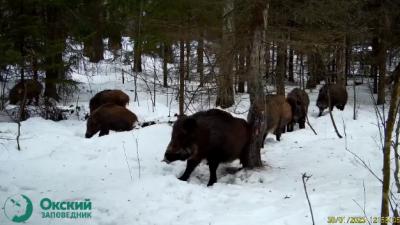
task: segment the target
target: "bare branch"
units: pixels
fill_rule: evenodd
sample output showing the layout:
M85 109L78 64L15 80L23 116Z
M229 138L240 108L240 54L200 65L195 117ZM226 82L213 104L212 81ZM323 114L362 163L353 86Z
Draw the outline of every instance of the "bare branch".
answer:
M308 125L311 129L315 135L317 135L316 131L314 129L311 125L309 121L308 115L306 115L306 121Z
M309 176L305 173L303 173L302 176L303 185L305 193L308 203L311 215L312 220L312 224L315 225L314 217L312 208L310 200L308 194L307 190L306 183L307 182L310 177L311 179L311 175Z
M125 145L124 146L125 142L121 142L123 143L123 150L125 158L125 160L127 164L128 169L130 176L132 182L133 180L133 178L130 165L129 164L126 152Z
M343 138L342 137L337 128L336 124L334 120L334 117L333 117L331 108L333 108L331 101L330 93L330 89L329 87L327 91L328 97L328 103L329 109L329 113L332 123L333 126L336 133L339 138Z

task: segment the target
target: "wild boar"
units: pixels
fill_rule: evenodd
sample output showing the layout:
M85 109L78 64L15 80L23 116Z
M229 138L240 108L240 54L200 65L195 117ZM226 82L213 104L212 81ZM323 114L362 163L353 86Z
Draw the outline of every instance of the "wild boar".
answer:
M94 112L96 109L102 105L107 103L111 103L125 107L129 102L129 96L120 90L102 90L104 91L99 92L93 97L91 99L89 103L90 113Z
M328 108L332 111L334 106L339 109L343 111L347 102L348 96L346 88L344 86L337 84L326 84L320 89L316 105L319 109L319 116L321 116L324 109ZM330 97L330 102L331 104L329 106L329 95Z
M39 103L39 97L41 93L43 88L42 84L38 81L31 79L26 79L28 80L21 81L16 84L10 91L9 96L9 100L10 104L16 104L24 99L25 93L25 85L26 87L26 102L29 106L35 98L35 104L38 105Z
M281 95L272 94L265 97L265 111L266 109L265 117L266 125L264 131L263 140L263 144L268 133L274 133L276 136L276 140L280 141L281 134L285 132L286 125L292 120L292 110L290 104L286 101L285 96Z
M291 122L289 123L287 127L287 131L289 132L293 131L294 123L298 123L300 129L304 129L310 100L307 93L299 88L296 88L287 94L287 101L291 106L293 118Z
M261 127L257 128L256 132L260 132L263 136L262 142L260 147L264 147L264 143L266 136L270 133L276 134L276 140L280 141L281 134L285 132L285 128L288 123L292 120L292 112L290 104L286 101L285 96L273 94L264 96L266 97L255 102L251 106L252 111L262 112L263 116L263 122L261 123ZM250 120L249 123L253 123Z
M100 130L99 136L108 135L110 130L117 131L128 131L133 129L134 125L137 121L137 116L129 110L124 107L115 104L109 103L101 106L92 113L89 117L87 121L87 127L85 137L90 138Z
M164 161L168 163L178 160L187 160L187 165L183 175L179 177L180 180L187 181L193 171L203 159L207 160L209 166L210 176L208 186L213 185L217 180L216 171L220 163L229 162L239 158L241 163L246 164L245 159L247 152L250 139L251 131L250 127L245 120L237 118L226 112L218 109L212 109L207 111L198 112L190 116L180 116L174 124L173 127L171 139L164 156Z

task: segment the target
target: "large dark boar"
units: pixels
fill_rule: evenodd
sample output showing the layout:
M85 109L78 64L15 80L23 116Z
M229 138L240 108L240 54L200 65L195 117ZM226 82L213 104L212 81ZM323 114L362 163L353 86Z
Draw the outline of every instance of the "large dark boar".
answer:
M109 103L101 106L93 112L90 116L87 121L87 128L85 136L86 138L90 138L100 130L99 136L108 135L110 130L119 131L128 131L133 129L135 122L137 122L137 116L133 113L124 107L114 104Z
M329 107L332 112L334 105L335 107L343 111L347 102L348 95L345 86L342 86L338 84L326 84L320 89L316 105L319 109L319 116L321 116L323 111L327 108ZM330 100L331 104L329 106L329 100L328 96L330 96Z
M187 167L183 174L179 179L187 182L192 172L203 159L207 160L209 165L210 175L208 186L213 185L217 180L216 171L220 163L232 161L236 159L240 159L242 164L246 164L245 159L247 153L247 149L250 139L251 132L250 128L245 120L233 117L232 115L224 111L215 109L196 113L190 116L182 116L174 123L171 140L165 153L164 161L168 163L178 160L187 160Z
M36 102L36 105L38 105L39 97L42 91L43 87L41 83L35 80L29 79L28 80L24 80L24 82L21 81L14 86L10 91L9 96L9 100L10 104L16 104L24 99L25 93L25 86L23 85L26 85L26 98L27 104L31 104L34 98Z
M293 131L294 123L298 123L300 129L304 129L310 100L307 93L299 88L296 88L287 94L287 101L291 106L293 118L291 122L289 123L287 127L287 131L289 132Z
M274 133L276 136L276 140L280 141L281 134L285 132L286 125L292 120L292 112L290 104L286 100L284 96L280 95L267 95L265 98L265 126L263 130L263 144L268 133Z
M99 92L93 97L91 99L89 103L90 113L94 112L96 109L102 105L107 103L111 103L125 107L129 102L129 96L120 90L102 90L104 91Z

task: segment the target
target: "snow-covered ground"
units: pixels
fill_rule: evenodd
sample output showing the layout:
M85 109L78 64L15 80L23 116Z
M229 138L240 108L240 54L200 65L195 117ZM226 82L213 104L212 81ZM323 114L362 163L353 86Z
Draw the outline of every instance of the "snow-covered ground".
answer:
M309 120L319 135L314 135L310 128L283 134L281 141L276 141L274 136L268 136L261 156L266 167L254 170L242 170L234 174L229 172L229 168L241 167L237 161L220 166L218 170L218 181L213 187L206 187L209 176L208 166L204 163L198 166L187 183L176 179L185 170L186 162L175 162L168 165L161 162L171 134L172 127L165 123L125 132L112 132L107 136L84 139L86 124L83 120L73 119L57 122L36 118L31 118L22 123L21 150L17 152L15 138L18 126L14 123L0 123L0 206L13 194L24 194L33 201L33 215L25 224L78 224L121 225L136 224L140 225L155 224L159 225L250 224L311 224L311 218L302 183L302 172L312 176L307 183L308 192L317 224L327 224L329 216L364 216L363 206L367 216L378 216L380 211L381 184L346 148L361 157L377 175L381 175L382 155L376 117L370 100L368 87L358 86L358 119L353 121L353 94L350 86L348 104L343 112L335 109L333 113L340 132L344 135L343 120L345 124L347 137L340 140L335 134L328 113L317 119L318 110L315 105L317 90L310 94ZM173 120L177 107L174 94L167 95L161 93L157 95L155 107L151 104L150 95L145 91L139 92L139 104L132 101L134 97L132 77L124 85L120 82L121 76L115 74L91 77L75 74L73 78L82 82L80 104L87 106L90 95L89 90L96 92L105 88L121 88L132 97L128 108L136 113L141 121L157 119L163 121ZM56 201L82 201L89 198L92 203L92 219L42 219L39 202L43 197ZM248 105L248 95L242 95L239 105L227 110L232 112L246 112ZM0 224L13 224L4 215L0 211ZM245 119L245 113L235 114Z

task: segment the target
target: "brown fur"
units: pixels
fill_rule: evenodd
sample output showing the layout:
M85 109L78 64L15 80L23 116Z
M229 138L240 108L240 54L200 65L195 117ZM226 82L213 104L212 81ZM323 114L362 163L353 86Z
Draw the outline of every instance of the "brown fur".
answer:
M288 124L287 128L288 132L293 131L293 128L295 123L299 123L299 127L300 129L304 129L309 105L309 98L307 93L299 88L296 88L287 94L287 102L291 105L293 118L291 122Z
M87 121L87 128L85 136L86 138L90 138L94 135L100 130L99 136L108 135L110 130L119 131L128 131L133 129L135 122L137 122L137 116L129 110L124 107L114 104L108 103L110 104L105 104L101 106L93 112L90 116Z
M209 186L213 184L217 181L216 172L219 163L232 161L239 158L244 165L247 154L247 149L250 139L251 131L249 126L245 120L233 117L232 115L224 111L215 109L196 113L191 116L182 116L174 123L171 140L165 153L164 159L167 163L177 160L187 160L187 166L185 171L179 179L186 181L192 172L203 159L208 161L210 172Z
M92 98L89 103L90 113L94 112L97 108L104 104L109 103L111 103L125 107L129 102L129 96L120 90L104 90L100 92L99 92L93 97Z
M320 89L319 93L316 106L317 105L320 111L318 116L321 116L323 111L327 108L329 107L332 112L334 106L339 109L343 111L347 102L348 96L347 91L345 86L342 86L338 84L326 84ZM329 91L329 95L331 99L331 104L329 105L328 91Z
M286 100L284 96L280 95L266 95L266 123L267 127L264 133L264 141L268 133L274 133L276 136L276 138L279 142L280 140L281 133L284 133L286 125L292 120L292 112L290 104Z
M43 88L42 84L36 80L28 79L29 80L25 80L24 79L24 83L21 81L18 83L10 90L9 97L10 104L16 104L21 101L22 101L25 95L25 89L24 85L25 82L26 88L26 98L27 104L31 104L34 98L36 102L36 105L38 105L38 100Z
M255 107L255 111L264 112L265 122L260 129L260 131L263 135L262 147L266 137L268 133L273 133L276 135L276 139L280 142L281 133L284 133L286 125L292 120L292 112L290 104L286 101L285 97L281 95L268 95L261 101L253 103L252 107Z

